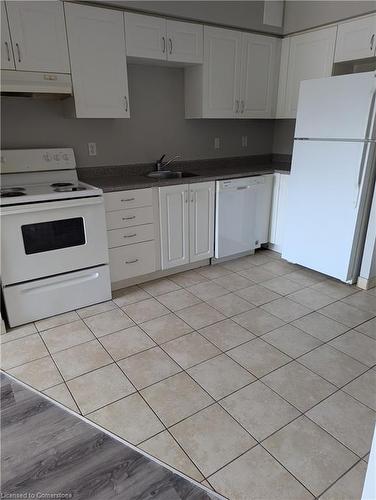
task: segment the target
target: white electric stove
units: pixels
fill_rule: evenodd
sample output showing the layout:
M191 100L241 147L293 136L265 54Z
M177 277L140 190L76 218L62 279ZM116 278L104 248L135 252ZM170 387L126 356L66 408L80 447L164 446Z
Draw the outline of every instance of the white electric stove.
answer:
M1 229L1 285L9 323L11 327L110 299L111 295L105 215L102 190L78 181L74 151L69 148L55 149L7 150L1 152L1 178L0 201Z

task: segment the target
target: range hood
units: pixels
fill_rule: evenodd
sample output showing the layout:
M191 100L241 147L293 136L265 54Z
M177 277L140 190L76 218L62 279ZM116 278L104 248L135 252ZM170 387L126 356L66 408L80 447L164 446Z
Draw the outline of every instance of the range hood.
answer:
M4 95L41 96L48 96L52 98L62 98L67 97L73 94L71 75L67 74L34 72L13 70L1 70L1 93Z

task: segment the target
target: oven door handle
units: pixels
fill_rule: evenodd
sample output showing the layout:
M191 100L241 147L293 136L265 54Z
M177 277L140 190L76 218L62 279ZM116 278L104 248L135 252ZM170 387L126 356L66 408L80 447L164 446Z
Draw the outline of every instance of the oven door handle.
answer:
M36 212L59 209L98 205L103 205L103 199L100 195L99 197L81 198L76 200L72 199L53 202L48 202L31 204L27 204L12 206L7 206L1 207L1 215L19 215L17 214Z

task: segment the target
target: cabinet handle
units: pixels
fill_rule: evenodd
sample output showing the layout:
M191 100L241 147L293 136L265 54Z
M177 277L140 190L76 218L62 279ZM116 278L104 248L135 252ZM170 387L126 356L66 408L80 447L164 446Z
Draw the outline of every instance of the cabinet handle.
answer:
M136 218L136 216L133 216L129 217L123 217L122 219L123 221L128 220L132 220Z
M244 113L245 105L245 103L243 99L241 102L241 113Z
M238 113L239 111L239 102L238 98L235 102L235 112Z
M140 260L136 258L136 259L129 261L125 261L125 264L131 264L135 263L139 261Z
M20 48L18 43L15 44L16 46L18 57L18 61L20 64L21 60L21 53Z
M121 199L121 202L127 202L134 201L135 200L134 196L133 198L123 199Z
M123 238L131 238L137 236L137 233L133 233L135 234L128 235L124 235Z
M7 59L9 63L11 61L10 54L9 44L8 41L3 42L5 43L5 45L7 53Z
M125 111L128 112L128 100L127 96L124 96L125 104Z
M173 39L169 38L169 42L170 48L169 53L172 54L173 46L172 40Z
M188 203L188 193L186 190L184 193L185 203Z
M375 34L374 33L371 37L370 42L370 50L373 51L373 47L375 38Z
M165 53L166 51L166 38L163 36L162 35L163 48L162 52Z

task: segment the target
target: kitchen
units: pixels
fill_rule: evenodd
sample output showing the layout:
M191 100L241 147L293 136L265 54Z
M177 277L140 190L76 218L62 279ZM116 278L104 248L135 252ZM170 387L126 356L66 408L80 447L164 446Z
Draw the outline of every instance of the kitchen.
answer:
M337 6L332 12L306 2L237 2L238 11L225 3L185 2L118 2L94 5L83 2L2 2L2 291L6 324L2 339L2 368L10 379L22 382L68 408L88 425L94 424L113 437L168 466L206 488L203 494L239 498L296 498L335 494L356 476L352 499L361 495L374 426L375 298L374 169L373 139L375 47L374 2L328 2ZM328 175L328 163L318 157L320 141L333 148L333 176ZM315 473L296 464L306 452L315 464ZM290 452L283 448L281 439L291 443L291 433L297 433L298 445ZM17 472L15 468L5 490L16 492ZM321 448L326 450L321 463L315 461ZM69 475L63 478L70 491Z

